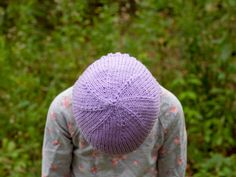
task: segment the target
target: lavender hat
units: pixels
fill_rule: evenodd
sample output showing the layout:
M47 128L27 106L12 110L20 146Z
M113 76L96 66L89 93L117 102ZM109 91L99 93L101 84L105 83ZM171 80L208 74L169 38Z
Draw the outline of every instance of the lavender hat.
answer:
M114 54L111 53L93 62L82 74L73 86L72 100L73 112L74 117L82 134L87 141L96 149L109 154L123 154L131 152L138 148L144 141L153 127L155 121L158 117L160 110L160 99L161 89L159 84L149 71L141 62L127 54L116 53Z

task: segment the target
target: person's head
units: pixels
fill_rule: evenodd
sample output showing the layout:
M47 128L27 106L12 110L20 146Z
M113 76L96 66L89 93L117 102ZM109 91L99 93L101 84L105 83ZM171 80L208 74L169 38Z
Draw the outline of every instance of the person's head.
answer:
M158 117L160 109L160 102L161 88L159 84L148 69L137 59L127 54L116 53L114 54L111 53L100 58L88 66L73 86L72 101L73 115L84 138L96 149L109 154L122 154L131 152L138 148L144 141L153 127L155 121Z

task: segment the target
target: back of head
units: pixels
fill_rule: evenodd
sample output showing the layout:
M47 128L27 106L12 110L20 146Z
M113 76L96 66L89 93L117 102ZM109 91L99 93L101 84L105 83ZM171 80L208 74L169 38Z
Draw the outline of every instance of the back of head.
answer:
M72 104L74 117L82 134L87 141L96 149L109 154L123 154L131 152L138 148L142 144L152 128L155 121L158 117L160 109L160 99L161 89L159 84L148 69L139 61L127 54L116 53L104 56L92 63L81 75L73 86Z

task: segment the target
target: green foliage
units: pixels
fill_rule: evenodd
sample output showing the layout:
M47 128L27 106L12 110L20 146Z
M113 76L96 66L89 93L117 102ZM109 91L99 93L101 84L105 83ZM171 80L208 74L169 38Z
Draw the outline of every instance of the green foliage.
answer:
M0 119L0 137L0 170L0 176L29 177L40 175L41 151L45 119L48 107L53 98L61 91L72 85L81 72L96 59L109 52L127 52L141 60L148 68L162 85L177 95L183 106L186 119L188 135L188 161L187 176L200 177L200 176L231 177L236 176L236 159L235 155L236 149L236 116L236 90L236 0L191 0L187 1L179 0L168 1L164 0L153 0L139 1L129 0L115 1L103 0L77 1L57 0L53 1L21 0L10 1L2 0L0 4Z

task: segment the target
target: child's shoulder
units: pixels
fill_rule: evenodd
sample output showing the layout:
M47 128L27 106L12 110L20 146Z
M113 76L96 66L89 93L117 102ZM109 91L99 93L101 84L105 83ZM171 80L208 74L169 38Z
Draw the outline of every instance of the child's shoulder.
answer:
M64 106L62 105L67 106L65 105L71 103L72 93L72 87L70 87L62 91L57 95L55 97L51 103L52 104L59 106Z
M163 87L162 88L161 102L160 109L160 113L159 118L161 123L164 128L164 129L168 129L168 128L172 123L180 120L181 118L181 121L184 121L184 115L182 105L178 98L170 91Z
M182 105L180 101L176 96L176 95L169 90L168 90L162 86L161 85L162 90L161 101L161 106L167 108L171 106L171 107L175 106L180 109L182 109Z
M60 92L54 99L54 101L60 102L61 101L66 97L69 98L73 97L72 96L72 89L73 87L72 86Z
M52 128L50 129L57 129L58 133L59 132L61 131L66 137L71 138L74 140L79 134L79 130L77 126L73 117L72 110L72 87L70 87L60 92L52 101L49 108L47 116L47 126L50 127Z
M49 109L54 111L55 112L65 115L67 114L71 114L72 98L72 87L70 87L62 91L57 95L55 97L52 101L50 105L50 108Z

